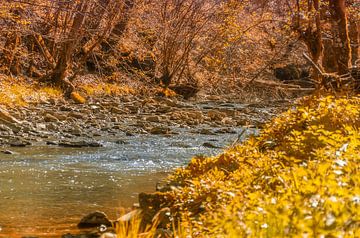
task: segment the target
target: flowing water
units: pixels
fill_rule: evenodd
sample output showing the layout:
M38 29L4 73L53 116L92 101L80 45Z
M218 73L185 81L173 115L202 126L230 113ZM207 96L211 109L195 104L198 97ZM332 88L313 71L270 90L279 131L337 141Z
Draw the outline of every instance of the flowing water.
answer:
M17 236L52 236L75 231L76 225L84 215L97 210L104 211L113 219L117 217L121 207L129 207L137 201L138 193L155 191L155 184L165 178L170 171L188 163L192 156L199 155L213 155L219 153L222 149L212 149L202 146L204 142L210 142L214 145L220 147L230 145L236 138L238 134L198 135L184 131L176 135L168 136L142 135L124 138L126 143L118 144L104 141L104 147L81 149L50 147L32 147L17 149L10 149L16 154L10 155L0 154L0 237Z

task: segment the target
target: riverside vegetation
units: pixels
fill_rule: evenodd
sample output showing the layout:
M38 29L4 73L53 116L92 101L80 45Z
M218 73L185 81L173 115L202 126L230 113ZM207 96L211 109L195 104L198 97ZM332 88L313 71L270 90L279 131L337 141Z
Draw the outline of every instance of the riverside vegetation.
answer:
M155 226L164 229L170 229L167 233L162 230L161 237L172 237L172 230L177 237L360 237L360 169L359 165L360 155L360 97L346 97L322 96L302 99L298 106L290 109L267 124L259 136L253 136L241 144L231 147L217 157L194 157L186 168L179 169L168 178L168 183L148 200L147 207L142 207L145 216L155 213ZM160 232L153 229L151 232L139 234L145 237L151 237ZM139 235L135 232L130 238ZM122 232L119 236L126 234Z

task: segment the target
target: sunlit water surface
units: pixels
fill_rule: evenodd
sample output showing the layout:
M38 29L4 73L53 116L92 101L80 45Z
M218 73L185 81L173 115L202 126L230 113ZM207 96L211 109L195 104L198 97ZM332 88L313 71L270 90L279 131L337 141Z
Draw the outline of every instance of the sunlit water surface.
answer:
M19 149L10 149L16 153L12 155L0 154L0 237L33 235L42 236L51 236L76 231L76 225L83 216L93 211L99 210L107 213L113 220L119 215L120 207L129 207L137 201L137 197L140 192L149 192L155 190L155 184L165 178L170 171L178 167L186 165L193 155L212 155L219 153L222 149L212 149L202 146L205 141L217 146L225 146L231 144L236 138L237 134L226 134L210 136L198 135L184 132L170 137L145 135L126 138L127 144L104 143L104 147L100 148L79 149L52 147L31 147Z

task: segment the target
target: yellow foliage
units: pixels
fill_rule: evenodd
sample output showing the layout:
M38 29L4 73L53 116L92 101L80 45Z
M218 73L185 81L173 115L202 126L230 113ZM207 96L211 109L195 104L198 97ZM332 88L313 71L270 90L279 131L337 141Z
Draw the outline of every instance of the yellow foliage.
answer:
M86 101L86 99L80 95L80 94L76 92L72 92L70 96L72 100L73 99L76 103L80 104L84 104Z
M176 171L169 179L182 186L171 192L176 194L175 208L184 216L188 217L192 224L191 234L200 234L204 237L360 237L360 136L359 132L360 122L360 97L338 98L330 96L322 98L310 98L303 100L297 108L291 109L268 124L259 136L254 137L216 157L206 158L194 158L187 167ZM197 215L201 207L203 211Z
M95 85L84 85L80 86L81 89L85 91L87 95L94 96L108 95L117 96L122 95L133 94L135 93L134 89L128 86L122 86L114 84L108 83L99 83Z
M4 105L13 106L25 106L29 103L40 102L38 101L46 100L50 98L58 98L62 97L62 92L60 89L49 87L37 87L36 85L27 83L20 79L4 78L0 78L0 104Z

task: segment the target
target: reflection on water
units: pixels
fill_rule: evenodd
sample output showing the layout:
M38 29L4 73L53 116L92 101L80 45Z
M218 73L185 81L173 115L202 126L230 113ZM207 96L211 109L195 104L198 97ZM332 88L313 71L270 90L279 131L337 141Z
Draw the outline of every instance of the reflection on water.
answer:
M186 164L191 157L198 154L214 155L220 151L200 146L205 142L212 139L214 145L221 146L226 145L234 141L236 135L206 136L189 134L169 137L155 136L144 136L132 137L128 144L105 143L105 147L93 149L75 149L52 147L34 147L12 150L17 153L13 155L0 155L0 235L37 235L41 234L52 235L66 232L74 229L81 217L90 212L97 210L106 212L112 219L116 218L120 207L128 207L137 201L138 192L154 191L155 183L166 177L168 172L175 168Z

